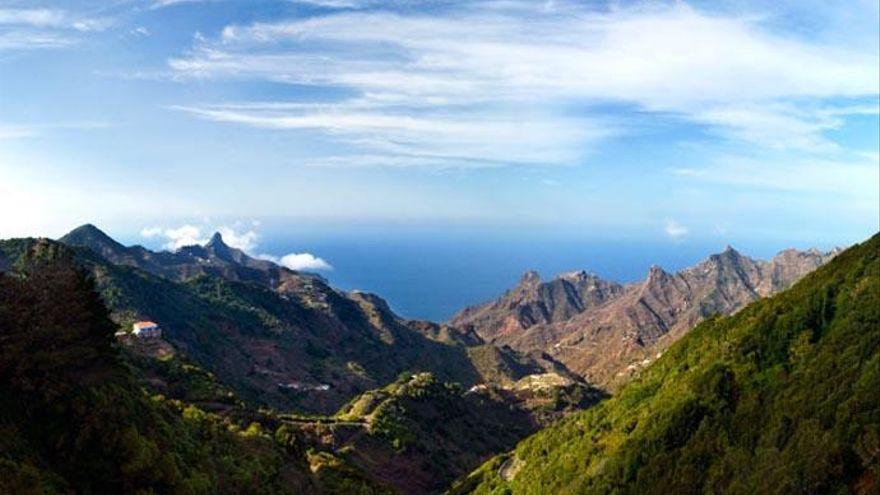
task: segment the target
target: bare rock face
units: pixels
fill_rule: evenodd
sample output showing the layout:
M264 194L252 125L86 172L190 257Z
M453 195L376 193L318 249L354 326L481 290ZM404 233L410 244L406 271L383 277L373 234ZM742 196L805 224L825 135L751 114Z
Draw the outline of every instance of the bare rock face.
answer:
M612 390L655 359L672 343L702 320L713 315L730 315L753 301L779 292L832 258L839 250L823 253L813 249L807 251L785 250L769 261L756 261L729 248L677 273L668 273L658 266L652 266L642 282L620 285L583 272L565 274L543 283L535 272L528 272L518 285L495 301L466 309L454 317L451 324L463 327L471 327L487 342L506 345L521 352L544 352L589 382Z
M524 274L517 286L510 290L497 300L484 304L467 308L455 316L449 323L460 328L474 327L484 339L492 339L503 336L512 335L535 325L564 321L585 310L597 306L623 292L623 286L603 280L595 275L582 271L567 273L544 283L536 272L531 271Z

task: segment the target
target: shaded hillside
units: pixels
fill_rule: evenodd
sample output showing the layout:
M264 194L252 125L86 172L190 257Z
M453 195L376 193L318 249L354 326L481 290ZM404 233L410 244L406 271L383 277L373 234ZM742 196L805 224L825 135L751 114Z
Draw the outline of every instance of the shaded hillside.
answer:
M525 353L542 351L592 383L613 389L625 382L702 319L717 314L732 314L754 300L776 293L830 259L836 252L785 250L768 262L752 260L729 247L724 252L713 255L696 265L673 274L653 265L643 282L621 286L582 272L563 275L544 283L533 273L527 274L518 286L497 300L462 312L452 320L452 324L474 331L490 342L511 347Z
M186 404L146 395L121 363L112 341L116 327L89 279L76 267L67 248L48 241L21 243L13 273L0 273L0 474L0 493L16 494L89 493L169 493L192 494L253 493L271 494L326 493L382 493L382 489L361 477L352 468L312 466L302 449L302 440L282 430L266 430L257 424L246 427L206 413Z
M614 397L587 411L579 412L521 442L513 452L493 459L454 487L451 493L634 493L842 493L873 494L880 490L880 297L880 235L846 251L784 293L753 303L732 317L712 318L696 327Z

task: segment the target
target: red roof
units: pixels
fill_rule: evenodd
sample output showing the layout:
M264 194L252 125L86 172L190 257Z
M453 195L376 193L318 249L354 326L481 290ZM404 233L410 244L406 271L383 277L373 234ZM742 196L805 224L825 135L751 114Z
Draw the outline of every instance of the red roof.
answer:
M133 328L136 329L141 329L155 327L159 327L157 326L159 325L154 322L150 321L141 321L134 323Z

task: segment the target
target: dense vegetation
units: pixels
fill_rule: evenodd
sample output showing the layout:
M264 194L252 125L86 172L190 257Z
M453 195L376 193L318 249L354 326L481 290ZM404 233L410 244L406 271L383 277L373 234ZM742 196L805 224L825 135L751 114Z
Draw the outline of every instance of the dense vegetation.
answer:
M838 493L875 494L880 492L880 235L848 250L782 294L751 305L733 317L715 318L700 324L615 397L525 439L511 454L495 458L453 488L453 493L583 493L673 493L677 494L718 493Z
M283 425L273 431L256 423L246 426L205 412L193 406L159 396L150 397L138 385L114 347L112 337L116 327L90 279L76 267L69 252L53 242L35 242L17 258L14 273L0 273L0 494L78 493L82 494L137 493L213 494L218 493L379 493L378 489L360 477L355 470L308 458L298 437Z
M435 493L446 487L451 481L477 466L493 454L509 449L535 428L528 411L513 406L513 402L483 394L468 394L457 384L443 382L430 373L407 374L383 388L364 393L342 408L336 416L339 421L362 422L367 425L369 435L352 436L341 448L351 462L405 493Z

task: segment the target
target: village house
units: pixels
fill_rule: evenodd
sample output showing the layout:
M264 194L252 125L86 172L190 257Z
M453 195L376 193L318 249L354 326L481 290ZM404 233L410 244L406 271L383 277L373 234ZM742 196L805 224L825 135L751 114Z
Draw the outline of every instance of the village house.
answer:
M132 331L131 333L136 337L142 339L149 339L161 337L162 332L160 327L155 322L149 321L140 321L133 324Z

